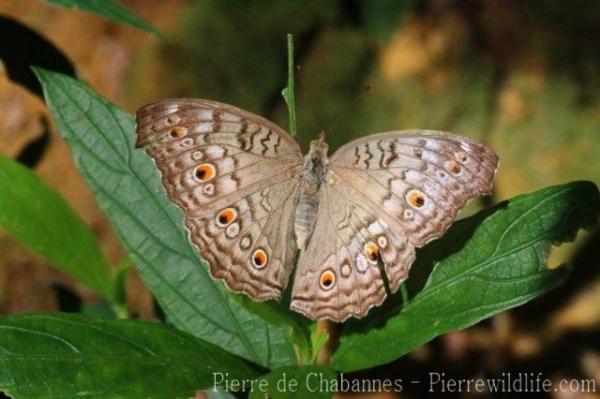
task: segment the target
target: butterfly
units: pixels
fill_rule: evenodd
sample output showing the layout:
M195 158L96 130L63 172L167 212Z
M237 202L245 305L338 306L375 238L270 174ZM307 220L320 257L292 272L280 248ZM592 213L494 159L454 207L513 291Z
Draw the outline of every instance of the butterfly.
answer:
M228 288L258 301L280 298L294 270L290 308L312 319L328 319L339 323L353 316L360 319L386 299L386 285L393 294L407 277L415 256L415 249L442 235L470 199L490 192L499 159L489 147L450 133L425 130L409 130L374 134L351 142L341 147L330 158L323 134L312 142L305 156L293 137L275 124L259 116L227 104L202 99L169 99L147 105L137 111L137 147L146 149L160 171L168 197L182 209L190 239L197 247L200 255L208 264L213 277L224 281Z

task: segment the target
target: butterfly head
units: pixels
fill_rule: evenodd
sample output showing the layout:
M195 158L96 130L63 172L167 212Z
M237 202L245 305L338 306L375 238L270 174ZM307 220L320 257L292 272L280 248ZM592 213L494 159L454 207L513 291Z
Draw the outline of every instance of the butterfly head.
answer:
M325 142L324 133L321 133L318 138L311 142L309 150L304 159L304 163L300 173L300 175L307 184L315 190L317 190L320 185L324 180L327 169L327 166L329 162L327 156L328 146Z
M308 155L310 158L323 160L323 161L327 159L328 145L325 141L325 135L324 131L321 131L318 136L315 140L311 141Z
M310 144L309 151L305 158L305 165L304 167L305 171L309 171L313 174L319 176L324 174L324 170L328 162L327 154L328 150L328 146L325 140L324 132L321 132L317 139L313 140Z

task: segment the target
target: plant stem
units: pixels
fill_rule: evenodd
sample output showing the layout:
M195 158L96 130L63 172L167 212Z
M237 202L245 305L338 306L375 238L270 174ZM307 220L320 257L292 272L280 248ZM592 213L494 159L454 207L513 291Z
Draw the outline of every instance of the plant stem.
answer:
M408 292L406 286L404 282L402 282L400 286L400 288L402 299L402 310L408 303Z
M294 72L294 50L293 35L288 32L287 37L288 72L288 81L287 86L282 91L282 95L287 105L289 121L289 131L292 136L296 136L297 130L295 104Z
M339 339L339 325L329 320L324 320L319 320L316 327L317 331L322 331L328 333L328 338L327 342L321 349L317 356L316 364L326 364L330 362L332 352L336 345Z
M116 303L112 303L111 306L112 310L117 318L118 319L125 319L129 318L129 312L127 308L126 304Z

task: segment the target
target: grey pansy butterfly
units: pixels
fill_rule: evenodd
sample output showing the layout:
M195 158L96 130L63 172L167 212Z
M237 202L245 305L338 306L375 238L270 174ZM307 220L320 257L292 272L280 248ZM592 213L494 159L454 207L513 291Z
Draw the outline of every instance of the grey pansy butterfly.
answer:
M361 318L386 298L386 289L382 273L386 274L392 294L406 278L415 257L415 249L442 235L468 200L490 191L499 159L488 147L449 133L421 130L412 130L375 134L344 145L329 158L323 135L313 141L307 155L303 156L298 143L284 130L263 118L229 105L199 99L170 99L144 106L137 113L137 147L145 147L158 166L169 198L182 208L191 239L209 265L212 276L223 280L228 288L259 301L278 298L287 285L299 248L300 252L292 289L291 308L313 319L327 319L340 322L351 316Z

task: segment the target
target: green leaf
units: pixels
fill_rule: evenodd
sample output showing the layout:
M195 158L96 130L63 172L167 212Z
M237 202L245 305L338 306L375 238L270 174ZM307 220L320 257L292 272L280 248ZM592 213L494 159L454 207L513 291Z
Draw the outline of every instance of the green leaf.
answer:
M330 398L334 392L339 389L337 376L335 371L331 367L327 366L312 365L310 366L292 366L282 367L275 370L258 379L249 397L251 399L261 399L267 396L272 399L301 398Z
M390 362L439 335L452 330L465 328L491 315L524 303L560 283L570 272L565 266L550 271L545 264L551 247L573 239L578 229L596 223L600 209L600 200L597 187L591 182L575 182L566 185L550 187L533 193L519 196L455 224L444 237L425 249L439 258L424 288L405 306L403 311L383 322L375 319L344 332L339 346L332 357L337 370L350 371ZM420 261L413 267L418 270L428 259L419 255Z
M47 0L47 2L55 6L70 9L80 9L106 18L110 20L128 25L154 34L161 38L165 38L164 34L159 30L143 19L136 15L126 8L119 2L115 0Z
M131 116L115 107L82 82L58 73L34 68L44 88L46 100L62 135L69 145L77 166L105 212L108 216L146 283L157 298L171 322L181 329L263 366L275 367L296 362L287 328L269 325L266 321L243 308L229 295L221 283L212 279L204 262L200 260L197 250L191 243L184 228L182 211L168 200L154 163L143 151L134 149L135 124Z
M215 346L172 328L156 323L127 320L116 321L56 313L11 316L0 320L0 389L15 398L47 397L64 398L80 397L93 398L188 398L194 396L195 391L213 386L213 373L227 373L238 378L257 378L257 372L242 360Z
M58 269L67 273L108 299L114 301L116 297L116 283L107 260L103 256L91 231L62 197L29 169L12 160L0 155L0 226L23 244L37 253Z
M299 364L307 364L311 363L311 355L314 351L311 341L311 334L310 329L313 322L297 313L289 311L289 302L282 299L280 302L273 301L257 302L242 294L231 294L236 301L246 309L262 318L272 325L276 325L288 329L290 337L295 347L296 355ZM290 297L285 292L282 297Z

